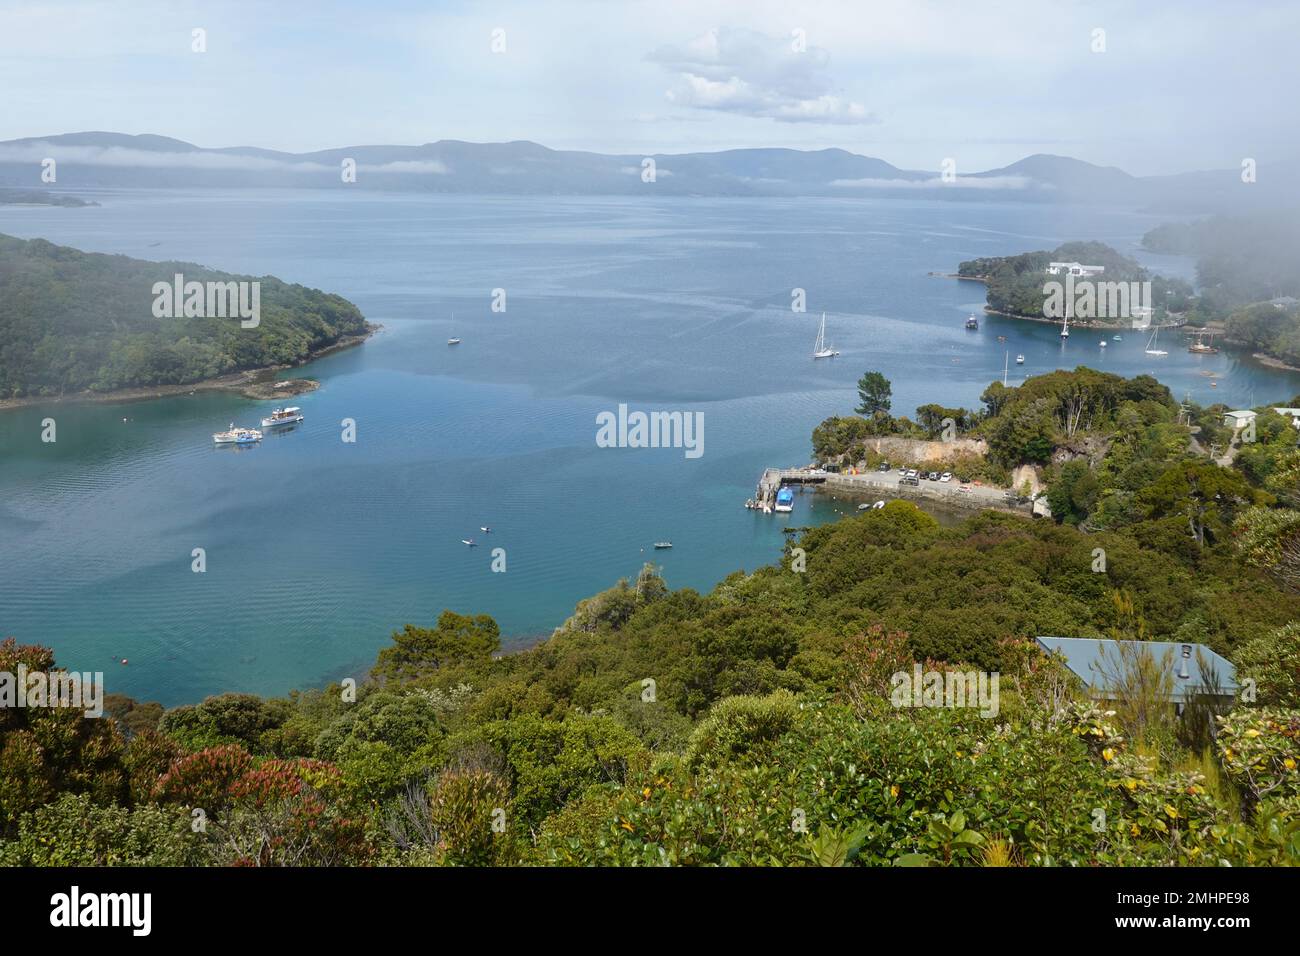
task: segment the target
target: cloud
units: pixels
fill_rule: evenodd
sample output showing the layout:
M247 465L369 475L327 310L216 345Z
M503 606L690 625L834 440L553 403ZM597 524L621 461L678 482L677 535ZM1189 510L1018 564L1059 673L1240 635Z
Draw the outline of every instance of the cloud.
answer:
M0 162L22 163L29 162L39 163L44 158L54 158L60 162L96 166L159 168L182 168L255 171L276 170L314 172L335 168L312 162L283 162L272 158L200 151L176 152L141 150L124 147L68 146L40 141L14 146L0 146Z
M832 91L827 73L831 57L824 49L809 46L801 50L796 38L773 37L751 30L724 27L711 30L683 44L663 45L648 55L647 59L680 76L678 84L665 95L670 102L685 107L795 123L846 124L866 124L880 121L863 106Z
M117 147L73 146L38 141L19 145L0 146L0 163L39 163L46 158L55 158L58 162L76 165L145 168L179 168L224 171L304 173L337 172L339 167L314 161L289 161L266 157L197 150L190 152L156 151ZM358 164L359 171L377 173L444 174L450 172L445 164L437 160L412 160L373 164Z
M450 172L449 168L439 160L411 160L409 161L395 161L379 165L359 164L359 171L382 173L405 173L443 175Z
M1050 188L1049 184L1040 183L1028 177L1020 176L997 176L995 177L957 177L953 182L946 182L940 177L918 180L868 178L847 180L841 179L831 181L830 186L849 188L915 189L961 188L980 189L1013 189Z

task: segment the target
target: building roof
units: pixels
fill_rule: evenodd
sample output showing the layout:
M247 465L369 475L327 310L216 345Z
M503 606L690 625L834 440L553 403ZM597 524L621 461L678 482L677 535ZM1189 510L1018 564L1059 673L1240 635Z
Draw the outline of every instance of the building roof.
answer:
M1237 410L1226 412L1224 417L1245 418L1253 418L1257 416L1257 412L1247 409L1245 410Z
M1174 642L1118 641L1106 639L1039 636L1036 643L1047 653L1060 652L1068 669L1082 680L1093 696L1113 699L1119 678L1134 653L1147 654L1173 674L1172 702L1185 703L1197 694L1211 692L1203 680L1200 663L1204 663L1212 686L1217 678L1218 694L1234 696L1239 688L1234 665L1203 644L1187 644Z

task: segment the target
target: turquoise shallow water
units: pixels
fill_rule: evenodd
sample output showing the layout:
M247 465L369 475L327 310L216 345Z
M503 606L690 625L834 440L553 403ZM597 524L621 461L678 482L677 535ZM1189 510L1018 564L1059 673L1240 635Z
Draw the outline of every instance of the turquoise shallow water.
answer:
M1012 378L1082 363L1127 375L1153 371L1180 396L1239 405L1289 398L1300 390L1300 375L1272 371L1232 355L1192 356L1174 344L1165 360L1146 357L1137 332L1102 352L1095 333L1076 331L1064 346L1052 327L992 318L968 333L960 321L982 304L982 286L929 277L966 258L1048 247L1067 239L1097 237L1127 252L1157 219L1121 211L1033 205L899 201L522 199L261 192L192 195L150 191L102 193L98 209L0 208L0 232L144 258L192 260L231 271L276 275L346 295L386 329L368 343L289 374L317 377L324 387L299 399L307 421L250 449L213 448L209 435L230 421L252 425L271 405L211 393L128 405L34 407L0 414L0 634L52 645L65 666L108 671L109 690L173 704L223 690L277 693L363 670L403 622L430 623L443 608L494 614L512 647L549 632L579 600L654 559L672 585L706 589L730 571L771 562L780 553L782 524L832 519L843 505L803 495L790 518L762 517L742 508L763 466L807 462L811 427L827 415L851 411L861 371L880 368L893 382L896 413L928 401L971 406L1011 353L1027 356ZM680 449L605 449L595 446L596 415L624 402L635 408L704 412L705 454L689 460ZM809 357L821 310L840 358L814 363ZM1163 272L1190 274L1185 260L1142 256ZM809 315L789 312L793 287L807 289ZM40 443L40 419L58 421L58 442ZM491 572L493 546L506 549L507 573ZM506 313L489 311L492 289L506 289ZM344 417L357 420L356 443L339 440ZM195 547L207 550L207 573L190 571ZM1214 390L1202 370L1221 375Z

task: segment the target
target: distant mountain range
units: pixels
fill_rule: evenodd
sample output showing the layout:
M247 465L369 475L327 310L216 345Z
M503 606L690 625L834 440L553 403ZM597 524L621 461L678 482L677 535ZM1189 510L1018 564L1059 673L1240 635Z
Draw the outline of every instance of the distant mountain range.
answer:
M82 132L0 142L0 187L41 188L42 161L56 160L58 190L100 187L257 187L348 188L472 194L556 195L620 195L647 194L686 196L899 196L969 200L1081 201L1143 206L1167 212L1202 212L1272 207L1297 201L1300 161L1259 166L1256 183L1242 183L1240 168L1153 177L1135 177L1115 167L1103 167L1068 157L1038 154L994 170L942 172L900 169L883 160L838 149L807 151L777 148L736 149L717 152L643 155L554 150L529 141L481 144L447 140L416 146L380 145L356 146L305 153L289 153L252 147L203 148L164 136ZM343 183L345 161L355 162L355 183Z

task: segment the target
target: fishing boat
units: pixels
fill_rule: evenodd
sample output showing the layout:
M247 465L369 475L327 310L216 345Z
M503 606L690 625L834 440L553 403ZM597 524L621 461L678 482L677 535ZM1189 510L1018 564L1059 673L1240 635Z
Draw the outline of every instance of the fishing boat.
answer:
M973 314L968 316L965 322L965 328L968 330L979 330L979 319Z
M447 344L450 346L457 345L461 343L461 339L458 337L452 337L448 339Z
M261 423L264 428L269 428L303 422L304 418L299 407L275 408L271 415L261 419Z
M792 490L788 487L781 487L776 495L775 511L780 512L792 512L794 496Z
M825 313L822 313L821 323L814 348L813 357L815 359L827 358L836 356L840 353L828 345L825 340L825 330L826 318Z
M1197 334L1196 341L1188 346L1188 351L1197 354L1215 354L1219 352L1219 348L1212 346L1212 333L1209 344L1203 341L1203 334Z
M663 541L659 542L655 542L653 546L656 550L672 549L673 545L672 542L668 541Z
M238 428L231 423L227 431L214 433L213 440L215 444L229 444L244 445L256 443L262 439L262 432L256 429Z
M1154 330L1151 338L1148 343L1145 353L1152 356L1165 356L1169 353L1164 350L1156 348L1156 343L1158 335L1159 327L1158 324Z
M1017 365L1023 365L1025 361L1025 358L1023 354L1018 354L1016 360Z

